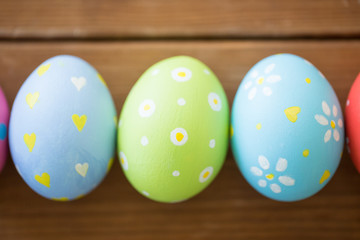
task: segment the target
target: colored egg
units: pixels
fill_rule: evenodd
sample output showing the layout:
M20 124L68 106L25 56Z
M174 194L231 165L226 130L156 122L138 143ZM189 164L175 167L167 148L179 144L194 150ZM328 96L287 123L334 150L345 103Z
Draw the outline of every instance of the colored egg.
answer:
M48 59L33 71L21 87L15 99L11 113L9 131L9 140L12 157L17 170L26 183L36 192L46 198L61 201L73 200L84 196L96 187L102 180L111 166L116 145L116 110L111 96L102 77L93 67L83 60L74 56L62 55Z
M359 173L360 171L360 134L358 130L360 125L360 115L359 117L360 109L360 74L359 74L353 84L349 93L348 98L346 102L345 114L346 126L346 133L347 137L346 139L347 149L356 168Z
M323 188L335 173L342 155L344 139L344 128L342 112L336 95L330 84L319 70L303 58L290 54L278 54L266 58L257 63L246 75L240 85L233 103L231 121L233 133L231 139L232 151L241 172L250 185L260 193L269 198L281 201L294 201L304 199L313 195Z
M215 75L205 64L194 58L185 56L176 56L159 62L147 69L134 86L126 99L120 116L118 136L118 151L120 163L127 178L134 188L141 194L153 200L161 202L179 202L190 198L202 191L212 182L222 167L228 147L229 110L226 95L220 83Z
M9 108L4 94L0 86L0 171L2 170L5 164L6 160L8 156L8 136L7 138L8 132L9 112Z

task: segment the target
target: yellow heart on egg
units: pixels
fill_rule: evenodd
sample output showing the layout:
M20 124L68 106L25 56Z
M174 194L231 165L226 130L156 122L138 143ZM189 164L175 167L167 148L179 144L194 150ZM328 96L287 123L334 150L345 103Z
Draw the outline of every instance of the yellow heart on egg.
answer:
M44 185L45 186L49 188L50 186L50 175L48 173L44 172L41 176L39 175L35 175L35 180L39 182L39 183Z
M48 65L41 65L37 70L38 75L41 76L47 71L48 71L49 67L50 69L50 64L46 64Z
M86 123L87 119L87 116L86 115L82 115L80 118L79 115L75 114L73 114L72 117L72 119L79 132L81 132Z
M24 141L29 150L29 152L33 152L32 151L35 145L36 140L36 136L35 133L30 134L32 135L26 134L24 136Z
M70 200L66 197L61 197L59 198L52 198L52 200L59 201L68 201Z
M26 95L26 101L30 108L32 109L37 101L39 96L39 92L36 92L32 94L30 93Z
M97 72L97 76L102 83L107 87L107 85L105 81L102 76L98 73Z
M329 178L330 176L331 175L329 170L325 170L319 182L321 184Z
M110 158L110 160L108 162L107 168L107 172L110 170L113 164L114 160L114 158Z
M301 111L300 107L294 106L292 107L290 107L284 110L285 114L289 121L294 122L296 122L298 118L298 116L297 116L300 112Z

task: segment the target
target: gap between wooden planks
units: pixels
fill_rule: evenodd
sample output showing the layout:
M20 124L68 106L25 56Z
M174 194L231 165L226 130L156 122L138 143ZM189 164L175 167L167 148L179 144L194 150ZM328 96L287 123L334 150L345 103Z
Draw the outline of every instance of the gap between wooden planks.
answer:
M2 73L0 82L11 103L22 83L37 66L48 58L61 54L70 54L78 56L84 59L94 66L103 76L109 87L119 110L132 86L142 73L153 64L165 58L178 55L188 55L200 59L212 69L221 81L227 94L230 104L243 77L252 66L263 58L275 53L291 53L299 55L313 63L327 78L335 90L343 107L350 87L356 76L360 71L360 40L344 41L315 41L217 41L205 42L201 41L173 42L160 41L150 42L74 42L53 42L49 43L45 42L0 42L0 69Z
M74 39L141 38L145 39L168 38L225 38L272 37L360 37L360 2L356 0L262 0L251 1L247 0L172 0L136 0L128 1L106 0L101 1L91 0L86 1L80 0L65 1L61 0L48 1L42 0L12 0L10 1L0 1L0 38L5 39L34 38L52 39L61 38Z

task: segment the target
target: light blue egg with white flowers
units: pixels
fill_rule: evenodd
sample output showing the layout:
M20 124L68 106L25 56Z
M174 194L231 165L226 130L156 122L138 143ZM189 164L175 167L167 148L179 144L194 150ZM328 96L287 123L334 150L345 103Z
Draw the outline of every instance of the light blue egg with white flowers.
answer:
M116 111L112 98L104 80L101 76L93 67L83 60L77 57L65 55L61 55L48 59L32 72L20 89L15 99L11 113L9 131L9 140L12 157L16 168L23 179L35 192L49 199L64 201L76 199L85 195L95 188L103 179L111 166L114 154L116 135Z
M231 121L232 127L231 145L234 156L242 174L252 187L265 196L280 201L294 201L304 199L313 195L323 188L335 173L342 155L344 140L344 126L342 112L336 95L332 87L320 71L309 62L302 58L291 54L278 54L266 58L257 63L246 75L239 87L233 104Z

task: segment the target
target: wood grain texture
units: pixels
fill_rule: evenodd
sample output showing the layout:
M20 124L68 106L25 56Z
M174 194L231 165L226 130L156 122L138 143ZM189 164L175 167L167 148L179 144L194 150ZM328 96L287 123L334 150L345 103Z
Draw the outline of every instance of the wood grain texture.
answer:
M17 173L10 160L0 176L0 240L47 239L71 240L84 239L90 240L131 239L307 239L360 239L360 177L353 166L346 151L339 168L331 182L318 194L308 199L293 203L282 203L267 199L259 194L249 186L239 172L230 151L225 164L217 179L204 191L189 201L176 204L160 204L144 198L133 189L125 178L117 161L105 180L94 192L82 199L67 203L49 201L39 196L28 187ZM250 41L238 42L234 41L194 42L159 42L88 43L66 43L59 42L43 43L20 43L4 42L0 43L0 83L8 99L12 103L19 88L28 75L44 60L57 54L72 54L83 58L93 65L103 76L107 82L119 111L129 91L140 75L150 66L161 59L176 55L190 55L203 61L217 74L222 83L231 104L239 84L246 73L257 61L271 54L285 52L297 54L309 60L323 72L336 91L342 106L344 106L348 92L353 81L360 70L360 41Z
M355 0L258 0L254 1L244 0L171 0L127 0L123 1L111 0L98 1L94 0L55 0L51 1L43 0L0 0L0 38L10 39L21 38L80 38L84 39L93 38L170 38L199 38L278 37L299 37L360 36L360 0Z

